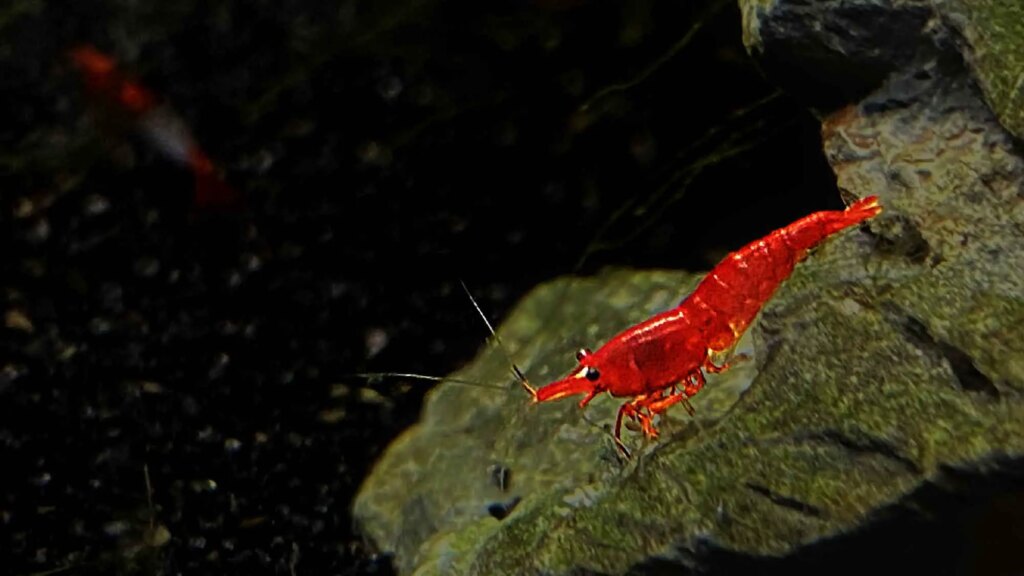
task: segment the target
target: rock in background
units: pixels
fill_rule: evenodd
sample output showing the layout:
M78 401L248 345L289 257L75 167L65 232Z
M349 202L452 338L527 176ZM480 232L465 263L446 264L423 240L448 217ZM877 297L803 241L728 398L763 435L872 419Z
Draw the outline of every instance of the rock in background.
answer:
M626 437L640 455L624 465L599 427L610 422L618 403L605 398L590 405L585 421L572 401L531 407L515 388L502 355L491 350L458 376L475 380L508 382L509 393L444 385L430 395L422 423L393 444L363 488L354 511L369 537L397 553L402 572L419 574L732 572L861 574L868 570L1001 575L1022 570L1020 527L1024 521L1024 203L1024 163L1019 148L1021 83L1021 3L834 2L742 2L745 42L770 76L822 114L825 150L846 199L878 194L886 211L870 224L832 239L796 270L753 327L755 366L712 382L697 400L698 418L690 420L675 410L660 443L644 446L635 434ZM521 303L500 334L534 380L551 380L573 365L565 343L560 361L549 347L575 333L578 345L593 345L685 294L694 281L681 275L616 271L591 279L567 298L570 308L552 309L548 303L553 285L539 289Z

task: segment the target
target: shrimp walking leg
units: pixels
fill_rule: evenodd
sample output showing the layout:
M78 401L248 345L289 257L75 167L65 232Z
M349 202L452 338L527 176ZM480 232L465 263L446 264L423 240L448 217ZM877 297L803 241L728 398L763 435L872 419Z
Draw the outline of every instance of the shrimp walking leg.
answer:
M619 438L623 416L627 416L632 420L639 422L644 434L650 438L657 438L659 434L653 423L653 417L663 412L677 403L683 403L689 415L694 417L695 411L688 399L698 393L707 381L699 370L688 377L681 390L677 391L675 386L669 388L670 392L665 396L665 389L657 393L640 396L629 402L623 404L618 413L615 429L615 438Z
M621 429L623 417L627 415L632 419L636 420L637 410L632 406L633 402L627 402L622 405L619 410L617 416L614 431L614 438L620 438Z
M670 407L678 403L683 403L688 413L691 417L695 415L695 410L688 400L695 395L702 389L706 382L702 373L698 370L688 378L686 383L681 391L676 392L674 386L671 394L663 398L651 400L646 403L646 407L653 416L662 413Z
M639 423L645 435L651 438L657 438L659 434L653 424L653 417L663 412L677 403L683 403L691 417L696 413L688 399L697 394L703 387L706 381L703 375L699 370L687 378L686 382L678 392L674 386L666 396L666 389L653 394L640 396L629 402L625 403L621 406L616 420L615 431L615 438L619 437L623 417L626 416Z
M692 397L698 393L703 388L706 383L704 375L698 370L689 376L685 385L684 386L684 392L687 398ZM694 412L691 407L687 404L689 413L692 416Z
M691 416L696 413L688 401L689 397L685 390L669 396L652 403L647 406L652 415L660 414L675 404L682 402ZM657 436L657 431L652 428L652 437Z
M726 371L738 364L750 359L747 354L739 354L725 360L720 364L716 363L717 359L713 356L727 356L725 353L718 354L709 351L709 355L702 367L710 373L718 374Z
M614 438L620 438L622 421L624 416L628 416L630 419L639 423L645 435L652 438L657 436L657 432L654 427L652 422L651 415L643 413L647 409L647 405L662 398L664 391L659 391L651 395L642 395L629 402L624 403L620 408L616 420Z

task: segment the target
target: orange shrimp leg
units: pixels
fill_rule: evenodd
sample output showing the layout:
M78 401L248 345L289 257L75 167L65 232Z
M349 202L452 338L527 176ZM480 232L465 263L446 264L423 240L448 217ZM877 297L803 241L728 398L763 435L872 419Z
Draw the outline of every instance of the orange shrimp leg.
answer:
M652 417L665 411L672 406L681 402L691 417L695 415L696 411L687 399L696 395L703 387L706 383L705 376L698 370L691 375L681 391L676 392L674 385L672 388L672 393L666 397L645 403L649 412ZM657 432L651 424L650 428L653 434L648 434L652 437L657 437Z
M703 387L706 383L704 375L698 370L688 377L688 382L684 386L684 392L687 398L696 395ZM692 407L688 407L688 411L692 417L694 413Z
M618 413L615 430L615 437L619 438L623 416L627 416L638 423L645 435L650 438L657 438L659 434L652 421L653 417L676 403L684 402L689 412L693 415L693 410L688 401L688 396L685 390L664 397L658 396L645 396L623 404Z
M641 409L644 401L648 399L646 395L642 395L631 401L623 404L620 408L617 415L614 433L614 437L619 444L621 444L620 435L623 417L627 416L632 420L639 422L644 432L649 436L656 436L657 434L650 421L650 417L642 413Z
M709 355L702 367L710 373L718 374L726 371L738 364L749 360L749 356L746 354L740 354L733 356L721 364L716 364L710 352Z
M675 404L682 402L691 416L695 415L695 411L688 400L689 396L685 390L679 392L658 400L647 405L647 409L652 413L646 417L648 420L648 425L644 430L650 438L656 438L659 434L655 427L650 423L650 419L654 416L662 413Z
M664 391L637 397L633 400L622 405L617 416L615 428L615 438L619 438L623 416L628 416L639 423L645 435L651 438L656 438L659 434L652 421L652 417L663 412L673 405L682 402L691 417L696 412L688 400L702 389L706 382L702 373L698 370L692 375L688 379L682 390L677 392L673 385L671 394L664 396Z

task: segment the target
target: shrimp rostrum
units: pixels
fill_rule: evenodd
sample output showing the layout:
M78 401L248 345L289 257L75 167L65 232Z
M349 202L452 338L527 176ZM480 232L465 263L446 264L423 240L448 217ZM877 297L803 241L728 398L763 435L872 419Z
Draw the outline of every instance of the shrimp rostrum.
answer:
M613 438L621 449L620 431L624 417L634 421L649 438L659 436L652 419L675 404L683 403L692 415L693 411L688 402L705 384L705 373L719 373L729 368L729 362L718 362L729 355L744 332L770 297L811 249L832 235L878 214L881 210L876 196L861 199L842 211L822 211L811 214L730 254L704 277L695 290L676 307L656 315L619 333L594 352L582 348L576 355L577 365L566 377L531 391L534 402L547 402L583 393L579 406L583 409L598 393L607 392L616 397L630 397L618 411Z

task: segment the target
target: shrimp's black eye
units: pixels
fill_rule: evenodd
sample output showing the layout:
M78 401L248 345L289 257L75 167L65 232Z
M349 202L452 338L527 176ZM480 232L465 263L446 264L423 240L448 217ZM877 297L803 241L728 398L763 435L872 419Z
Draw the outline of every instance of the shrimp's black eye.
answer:
M580 348L576 353L575 357L578 362L583 360L583 359L591 354L590 350L586 348Z
M585 370L584 377L590 381L597 381L600 377L600 373L595 367L588 366Z

